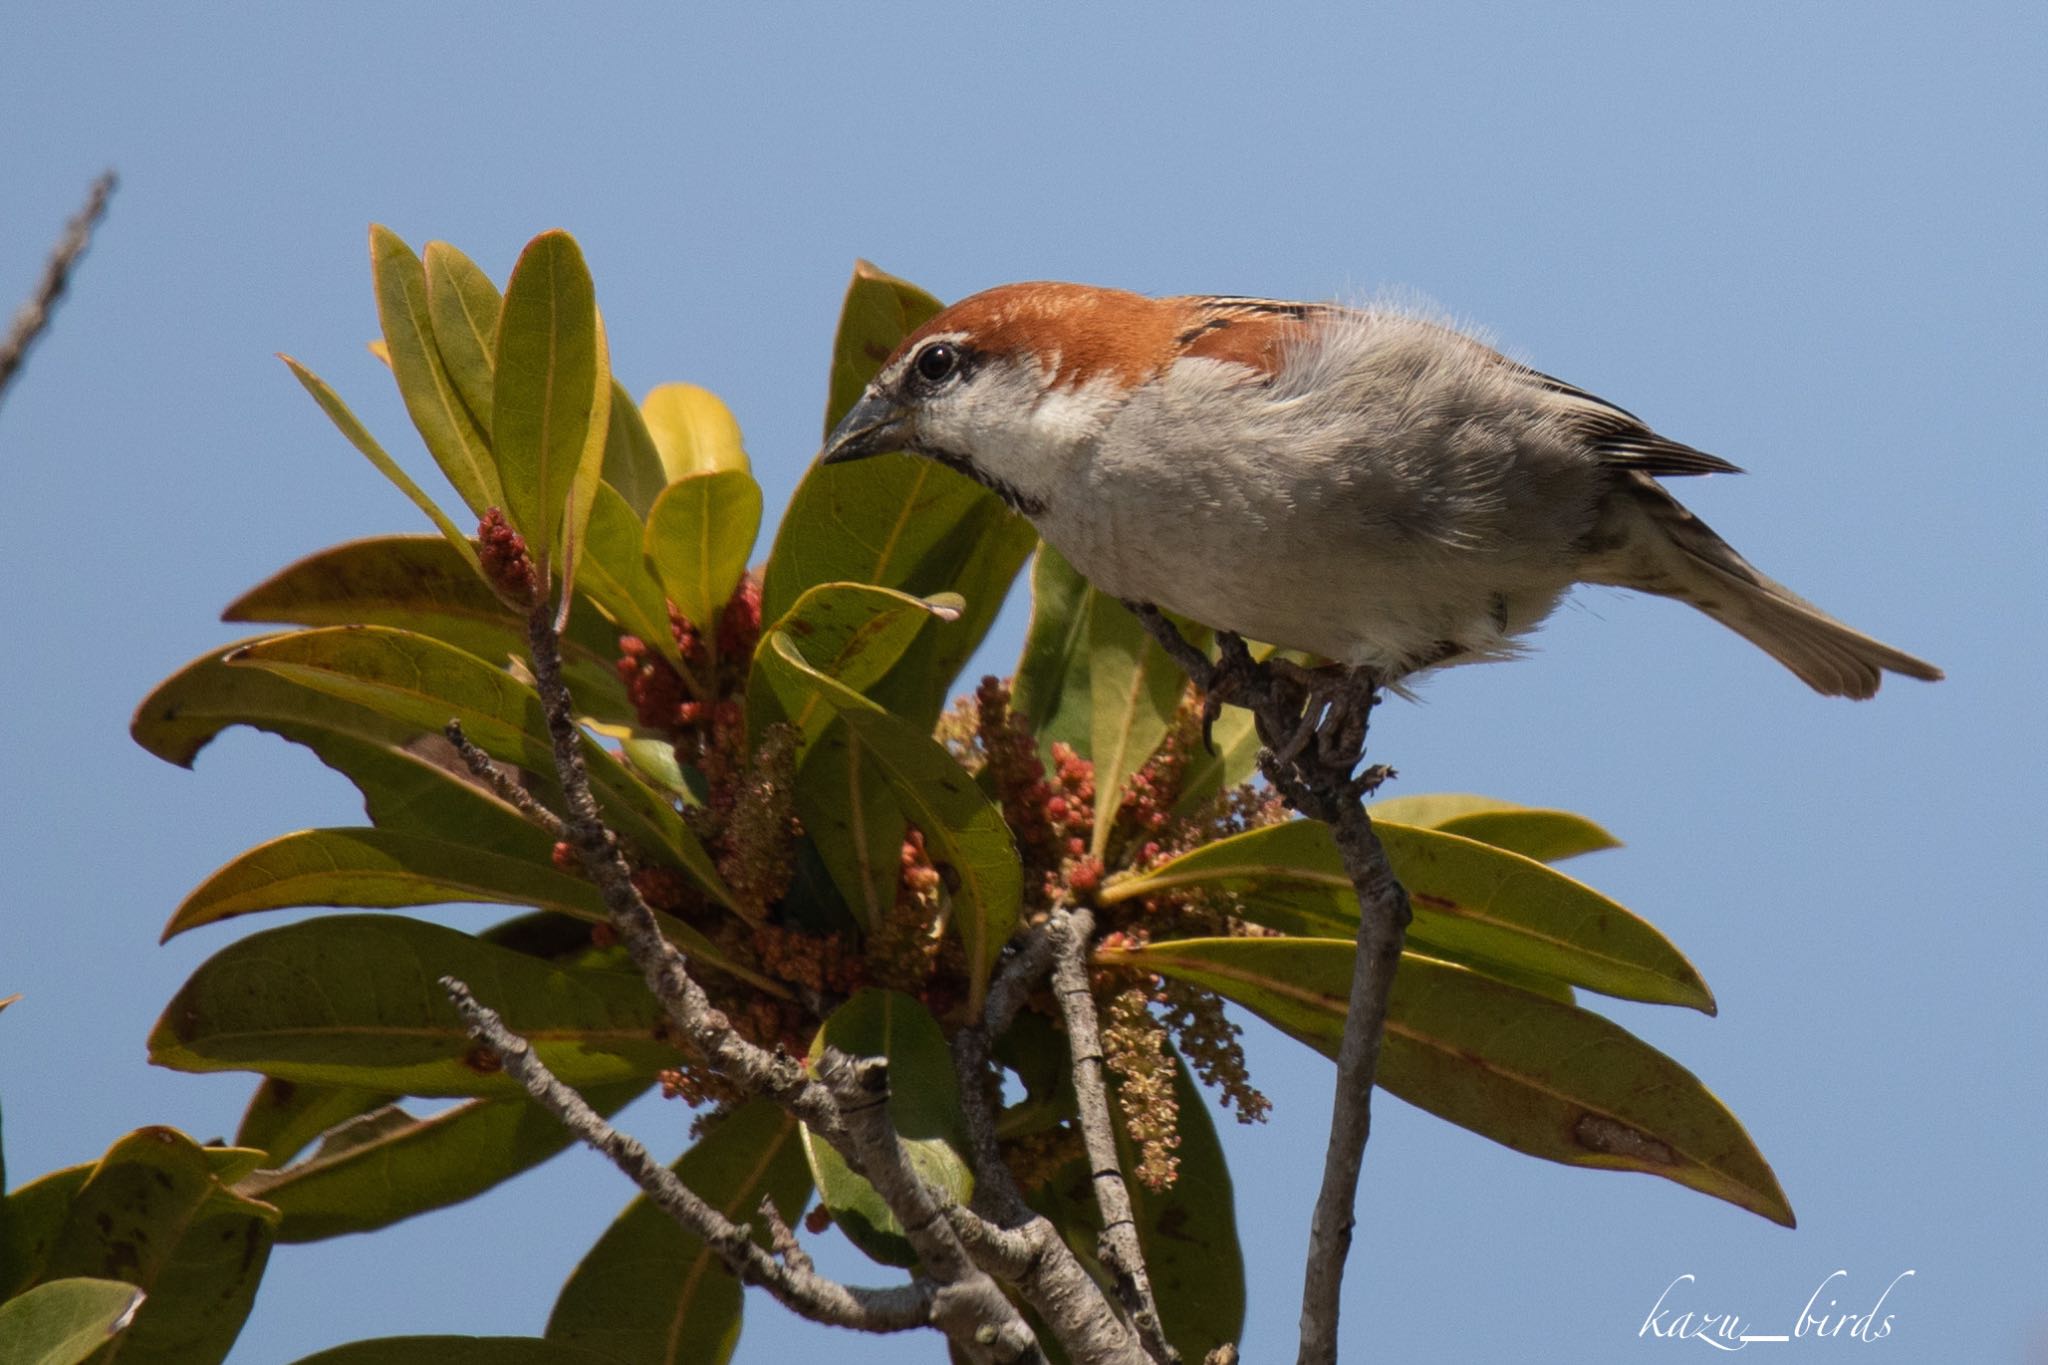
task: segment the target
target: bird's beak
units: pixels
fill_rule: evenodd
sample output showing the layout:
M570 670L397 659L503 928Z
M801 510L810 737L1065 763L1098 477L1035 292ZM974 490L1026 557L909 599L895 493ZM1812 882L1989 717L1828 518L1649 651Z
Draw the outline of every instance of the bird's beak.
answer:
M819 462L825 464L844 463L902 449L909 430L908 414L893 400L871 390L839 421L826 440Z

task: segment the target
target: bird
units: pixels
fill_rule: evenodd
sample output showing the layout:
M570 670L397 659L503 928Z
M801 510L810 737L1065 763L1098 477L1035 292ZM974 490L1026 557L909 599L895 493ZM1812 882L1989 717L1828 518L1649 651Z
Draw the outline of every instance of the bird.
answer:
M898 451L934 460L993 490L1100 591L1220 630L1361 670L1388 687L1436 667L1514 656L1575 583L1612 585L1686 602L1755 644L1822 695L1871 698L1886 672L1934 682L1942 670L1842 623L1756 569L1662 486L1666 478L1742 472L1727 460L1658 434L1628 410L1514 360L1443 321L1415 310L1211 295L1158 297L1073 283L1029 282L991 287L944 308L906 335L829 435L818 459L831 466Z

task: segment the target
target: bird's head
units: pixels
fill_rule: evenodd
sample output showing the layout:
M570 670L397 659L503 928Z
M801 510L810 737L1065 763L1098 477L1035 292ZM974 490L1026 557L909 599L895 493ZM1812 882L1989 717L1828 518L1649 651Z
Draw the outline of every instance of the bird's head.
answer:
M1043 282L1006 285L969 297L940 312L904 340L826 440L822 462L842 463L889 452L907 452L937 460L985 484L1020 511L1036 517L1072 482L1072 467L1134 391L1158 376L1177 358L1177 301L1079 285Z

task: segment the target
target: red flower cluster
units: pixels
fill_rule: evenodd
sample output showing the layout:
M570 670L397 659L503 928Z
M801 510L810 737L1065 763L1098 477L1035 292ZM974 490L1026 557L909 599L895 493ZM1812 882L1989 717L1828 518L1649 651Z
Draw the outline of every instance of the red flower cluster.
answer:
M520 610L529 610L542 600L542 586L524 538L510 525L500 507L488 507L480 522L477 538L479 556L485 576L500 597Z

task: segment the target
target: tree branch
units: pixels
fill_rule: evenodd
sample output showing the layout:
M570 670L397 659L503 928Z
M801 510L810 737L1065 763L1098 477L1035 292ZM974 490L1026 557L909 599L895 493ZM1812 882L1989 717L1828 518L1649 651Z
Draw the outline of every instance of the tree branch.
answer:
M1166 1340L1138 1238L1134 1213L1116 1149L1098 1021L1085 961L1095 929L1092 911L1083 908L1056 912L1049 924L1056 945L1052 973L1054 990L1068 1033L1079 1121L1090 1165L1092 1186L1103 1225L1098 1254L1117 1280L1118 1291L1150 1355L1166 1365L1177 1365L1179 1354Z
M103 214L117 180L111 169L94 181L83 208L70 220L49 257L42 276L33 292L17 311L7 337L0 344L0 401L4 396L32 346L46 330L56 304L65 291L76 264L90 244L92 232Z
M525 1039L509 1030L495 1012L478 1002L464 983L450 976L440 980L473 1035L499 1057L508 1073L577 1137L606 1156L641 1187L650 1199L711 1249L741 1281L761 1286L787 1308L813 1321L875 1333L894 1333L931 1325L938 1286L927 1280L892 1288L849 1287L819 1276L801 1254L791 1255L779 1244L789 1231L776 1220L779 1257L756 1244L746 1227L733 1223L694 1193L670 1168L653 1159L641 1143L611 1126L572 1089L555 1078Z
M1205 715L1226 701L1248 707L1254 714L1262 744L1261 771L1292 808L1329 825L1360 904L1360 916L1347 1016L1338 1054L1335 1099L1321 1185L1312 1217L1304 1284L1298 1355L1299 1365L1335 1365L1343 1269L1351 1244L1359 1172L1370 1131L1370 1106L1391 987L1410 916L1408 900L1374 831L1362 799L1391 773L1378 767L1359 772L1371 710L1378 700L1377 679L1364 670L1311 671L1278 661L1257 664L1236 635L1219 635L1220 661L1213 663L1186 641L1164 614L1150 604L1126 603L1150 633L1205 694Z

